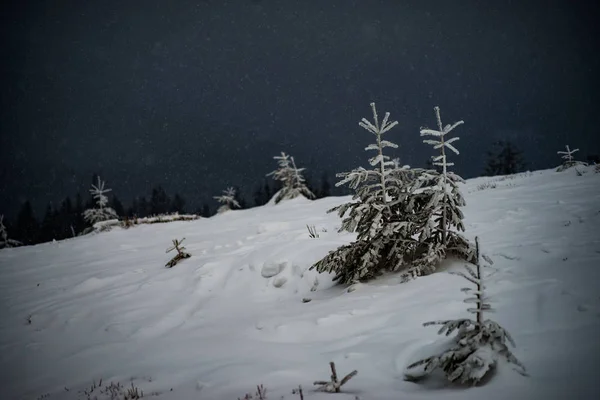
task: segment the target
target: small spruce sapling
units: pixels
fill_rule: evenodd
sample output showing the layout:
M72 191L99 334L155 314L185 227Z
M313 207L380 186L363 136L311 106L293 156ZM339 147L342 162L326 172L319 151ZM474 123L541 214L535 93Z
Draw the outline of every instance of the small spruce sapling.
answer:
M224 193L220 196L213 196L219 203L223 204L218 208L217 213L222 213L233 209L237 209L241 208L240 204L236 199L236 192L233 187L229 187L222 192Z
M375 143L368 145L364 150L376 152L375 156L369 159L371 170L360 167L351 171L337 174L342 180L336 183L336 187L346 184L355 191L352 201L330 209L328 213L336 211L342 220L342 224L338 231L357 232L357 240L347 245L341 246L310 267L320 272L335 273L334 281L341 283L350 283L371 279L387 270L394 270L402 265L401 254L407 252L397 246L399 240L410 239L411 232L400 210L404 195L402 178L408 169L404 167L396 169L398 162L383 154L385 147L398 148L397 144L384 140L382 136L397 125L397 121L390 121L390 113L386 112L383 120L379 120L375 103L371 103L373 122L364 118L359 122L360 126L375 136Z
M332 393L337 393L341 392L341 387L350 380L350 379L358 374L358 370L354 370L348 374L339 382L336 369L334 362L329 362L332 373L330 381L315 381L314 384L320 386L315 390Z
M422 142L431 145L440 151L440 155L432 157L433 165L441 167L442 171L437 184L440 191L440 199L441 217L439 221L439 229L441 233L441 241L445 246L447 243L448 213L452 211L448 207L452 206L453 198L452 194L456 191L455 186L455 180L449 179L449 175L448 167L455 164L447 162L446 148L458 155L459 151L451 144L459 139L459 137L454 137L447 140L445 136L455 128L460 125L464 124L463 119L451 125L442 126L440 112L440 108L436 106L434 109L438 126L438 130L434 130L425 128L421 128L420 133L421 136L431 136L436 139L427 139ZM463 206L465 201L461 199L456 206ZM463 215L461 215L456 219L461 220Z
M576 149L571 150L569 145L565 145L566 151L558 151L557 154L559 154L563 160L563 164L558 167L557 170L559 173L572 167L575 167L579 165L583 166L587 166L587 163L575 160L573 155L580 150Z
M167 249L166 254L176 249L177 253L165 266L168 268L171 268L177 264L180 261L187 258L191 258L191 255L183 250L186 248L181 245L185 239L184 237L181 241L177 239L172 240L173 246Z
M474 270L469 266L465 265L466 272L452 272L473 284L474 288L463 288L461 291L473 295L465 300L466 303L474 303L474 307L466 309L471 313L476 315L475 320L465 319L427 322L423 326L436 325L442 325L438 333L448 336L456 331L457 335L453 340L449 349L439 354L416 362L408 366L407 370L424 365L424 371L418 376L406 373L405 379L410 380L416 380L429 374L438 368L444 372L447 379L452 382L458 381L462 383L469 382L474 385L480 382L497 364L498 356L503 356L508 362L517 366L516 372L526 375L525 367L512 353L508 347L508 343L515 347L513 339L508 332L497 323L488 319L484 319L484 312L491 312L492 309L484 292L483 277L479 255L479 241L476 237L476 269ZM491 260L484 256L484 260L491 264Z
M279 168L266 175L271 176L276 180L281 182L282 186L281 190L276 194L275 201L275 205L284 200L292 199L301 196L309 199L313 199L316 197L307 186L306 181L302 174L305 168L298 168L293 157L283 152L282 152L280 156L275 156L274 159L277 160Z
M0 249L4 248L8 248L20 246L22 245L22 243L16 240L15 240L8 238L8 235L7 230L3 222L4 218L4 215L0 215Z
M108 197L105 195L113 189L105 189L105 182L101 180L99 176L97 178L97 185L92 185L92 189L89 190L96 202L96 208L86 209L83 214L85 220L92 225L98 222L110 220L119 218L116 213L111 207L108 207Z

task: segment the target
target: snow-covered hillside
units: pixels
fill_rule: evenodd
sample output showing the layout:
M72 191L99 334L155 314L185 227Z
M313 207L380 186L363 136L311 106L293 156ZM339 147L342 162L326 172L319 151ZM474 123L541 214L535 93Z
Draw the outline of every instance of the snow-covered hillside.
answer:
M290 391L302 384L305 399L488 399L600 399L600 232L600 175L590 171L578 177L574 170L533 172L506 179L480 178L468 181L462 189L467 201L465 223L469 239L479 235L484 252L496 262L486 270L488 291L497 314L492 317L512 334L517 344L514 354L525 364L531 376L522 377L505 365L486 386L464 389L425 386L403 381L404 368L424 347L440 339L434 327L421 327L425 321L468 316L460 288L465 285L461 278L442 272L402 284L394 274L348 292L308 267L332 249L353 239L351 234L338 234L339 218L324 211L348 199L330 198L314 201L299 199L194 221L139 226L126 230L121 229L60 242L0 251L0 290L2 314L0 321L0 399L79 399L95 380L138 386L148 398L234 400L263 383L269 399L300 399ZM344 386L344 394L313 393L312 381L329 379L328 361L334 361L341 376L356 368L359 374ZM173 254L164 254L172 239L183 238L191 257L170 269L163 267ZM317 227L319 238L309 238L306 224ZM97 388L91 398L105 399ZM448 264L447 268L458 268L462 263Z

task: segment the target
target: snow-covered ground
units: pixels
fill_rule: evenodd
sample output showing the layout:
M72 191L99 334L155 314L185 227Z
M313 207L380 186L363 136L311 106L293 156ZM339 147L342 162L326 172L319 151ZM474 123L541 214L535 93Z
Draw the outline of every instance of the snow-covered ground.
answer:
M336 233L341 220L325 211L349 198L328 198L312 202L300 199L195 221L137 226L54 243L0 251L0 292L2 315L0 322L0 399L78 399L94 380L137 385L148 398L153 394L162 399L238 399L261 383L267 388L268 399L300 399L290 391L301 384L306 399L489 399L600 399L600 175L590 172L578 177L573 169L562 173L544 171L521 175L513 179L477 178L462 187L468 204L465 211L468 238L480 237L483 251L496 262L487 271L487 284L496 312L492 317L512 334L518 346L513 352L527 367L530 377L523 377L504 364L490 384L470 389L422 386L402 380L405 366L428 345L439 340L436 327L421 327L425 321L468 316L460 288L465 286L462 278L442 272L403 284L393 275L360 286L352 293L331 284L331 277L308 271L309 266L332 249L353 239L353 235ZM357 369L358 373L339 394L314 393L312 381L329 379L328 361L335 361L340 376ZM192 257L169 269L163 267L173 254L164 254L172 239L181 238ZM310 239L305 225L315 225L321 237ZM496 181L496 187L477 190L484 182ZM458 262L448 263L447 268L461 268ZM311 291L317 278L317 291Z

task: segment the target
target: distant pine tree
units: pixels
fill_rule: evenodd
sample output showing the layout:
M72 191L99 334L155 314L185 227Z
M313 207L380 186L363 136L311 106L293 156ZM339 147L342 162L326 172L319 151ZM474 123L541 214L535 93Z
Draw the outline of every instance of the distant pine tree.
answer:
M321 179L321 184L318 195L319 198L323 198L331 196L331 186L327 172L323 172Z
M165 214L169 211L170 207L170 200L168 195L163 187L159 185L159 186L153 189L150 201L150 214L153 215Z
M138 201L138 205L136 215L141 218L149 216L151 214L150 201L149 203L145 196L141 196Z
M126 212L124 207L122 203L119 198L115 195L114 195L110 204L113 209L118 216L122 216L126 215Z
M253 195L254 206L261 206L267 203L268 199L267 201L265 201L266 197L264 191L264 187L262 183L257 186L257 187L254 192Z
M184 214L185 204L186 203L182 196L176 193L171 203L170 212L175 213Z
M242 194L241 190L238 186L234 186L235 195L234 197L237 202L239 205L239 209L247 209L248 207L248 205L245 199Z
M524 164L522 151L517 148L511 141L501 140L495 143L493 150L488 152L488 161L485 169L484 174L488 176L505 175L509 175L524 171Z
M4 215L0 215L0 249L5 248L16 247L22 245L22 243L16 240L10 239L8 235L8 230L4 223Z
M15 239L24 244L27 245L38 243L39 235L39 224L35 217L31 203L27 201L22 205L17 217L15 229Z

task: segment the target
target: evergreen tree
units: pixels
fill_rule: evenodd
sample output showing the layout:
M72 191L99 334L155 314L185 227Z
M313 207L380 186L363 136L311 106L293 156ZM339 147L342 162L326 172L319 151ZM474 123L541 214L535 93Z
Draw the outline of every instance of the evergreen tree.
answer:
M170 200L166 192L162 186L158 186L152 190L152 193L150 203L150 215L156 215L165 214L169 211L170 205Z
M401 224L400 204L403 186L402 178L408 170L401 170L392 175L394 163L389 156L382 154L386 147L397 148L396 144L382 139L382 135L397 125L397 121L389 121L390 114L386 113L382 122L378 118L375 103L371 103L373 123L364 118L358 124L369 132L375 135L376 143L367 146L365 151L374 151L378 153L368 161L373 169L367 170L361 167L350 172L336 174L343 179L336 186L347 184L356 191L352 202L340 205L327 212L337 211L339 216L343 218L340 231L357 232L357 240L347 245L341 246L310 267L320 272L335 272L334 282L347 283L370 279L387 270L394 270L402 264L402 255L396 251L397 245L408 234Z
M433 164L442 168L442 172L438 176L435 186L430 186L435 193L433 197L437 204L432 209L434 217L434 221L437 230L441 236L440 241L442 245L446 245L448 228L454 225L460 230L464 232L464 227L462 223L463 215L459 208L465 205L465 201L457 186L457 182L463 182L461 178L449 172L447 168L455 164L447 162L446 148L458 155L459 151L451 144L459 140L459 136L446 140L446 135L458 126L464 124L462 120L457 122L452 125L442 126L439 106L434 108L438 127L438 130L422 128L420 132L421 136L431 136L436 139L427 139L422 142L432 145L436 149L440 149L440 155L432 157ZM430 234L434 235L437 233L433 232Z
M485 169L484 174L488 176L507 175L518 173L523 171L524 165L522 153L512 142L501 140L495 143L493 151L488 151L488 161Z
M112 197L111 206L113 208L115 212L118 216L122 216L126 215L125 209L122 203L119 198L116 195Z
M176 193L172 201L171 206L169 211L173 213L177 213L182 214L184 213L185 204L185 200L180 195Z
M23 244L16 240L10 239L8 236L8 230L4 224L4 215L0 215L0 249L21 246L19 245Z
M40 229L39 242L46 242L51 241L55 239L60 240L58 233L57 213L54 209L51 202L47 206L44 216L41 223Z
M509 349L507 345L515 346L513 339L508 332L497 323L488 319L484 319L484 312L491 312L492 310L484 291L483 278L480 259L478 239L476 237L475 270L465 264L466 272L454 272L474 285L474 288L464 288L460 290L472 295L464 301L470 304L475 304L473 308L466 309L470 313L475 314L476 319L464 319L428 322L423 326L436 325L442 325L438 333L448 336L456 331L457 335L449 344L448 349L437 355L415 362L406 368L411 369L420 366L424 367L419 375L407 374L406 379L413 380L422 378L437 369L443 370L448 380L452 382L456 381L477 383L496 367L498 356L504 357L509 363L513 363L518 367L521 374L526 374L525 368Z
M275 205L283 200L291 199L302 196L312 200L315 196L307 187L302 172L306 168L297 168L294 158L282 152L280 156L273 157L278 161L279 169L278 169L266 175L271 176L282 184L282 187L277 194L275 198Z
M239 209L247 209L248 207L248 205L245 199L241 193L241 191L239 187L238 186L234 186L235 195L234 197L236 201L239 205Z
M85 229L86 225L85 219L83 217L84 208L83 207L83 200L80 194L78 192L75 199L74 214L74 227L76 234L80 233Z
M265 201L266 196L265 196L263 184L261 182L255 190L253 195L254 205L257 206L261 206L267 203L269 201L267 200Z
M325 171L322 175L321 180L321 184L319 192L319 198L323 198L331 196L331 184L330 184L328 175Z
M129 218L133 218L136 216L140 217L139 216L138 214L139 208L139 203L137 198L134 198L132 202L130 207L127 210L127 214L126 214Z
M141 218L151 215L151 213L150 202L145 198L147 197L143 196L139 198L138 205L137 213L136 215Z
M279 190L278 183L280 181L276 181L274 187L272 188L269 182L269 180L265 179L264 188L265 196L266 200L264 204L267 204L275 193Z
M558 151L557 154L559 154L563 160L563 164L558 167L556 171L563 171L572 167L580 165L584 166L588 164L578 161L574 160L574 154L580 150L576 149L571 150L569 146L570 145L566 145L566 151Z
M216 212L221 213L234 209L239 209L240 205L236 199L236 192L233 187L229 187L222 192L224 193L220 196L216 196L214 197L218 202L222 204Z
M22 206L18 214L16 223L15 236L18 241L26 245L38 243L39 233L39 225L36 219L30 202L26 201Z
M108 206L108 199L106 195L112 189L105 189L105 182L101 181L100 177L98 177L98 181L96 185L92 185L90 192L96 201L96 208L90 208L85 210L83 215L86 221L90 224L94 224L101 221L104 221L118 218L114 210Z
M71 200L69 196L62 201L58 217L59 231L59 236L61 240L67 238L76 236L75 223L76 225L75 216L75 210Z
M210 208L208 204L204 204L202 208L202 210L201 215L206 218L209 218L211 215Z

